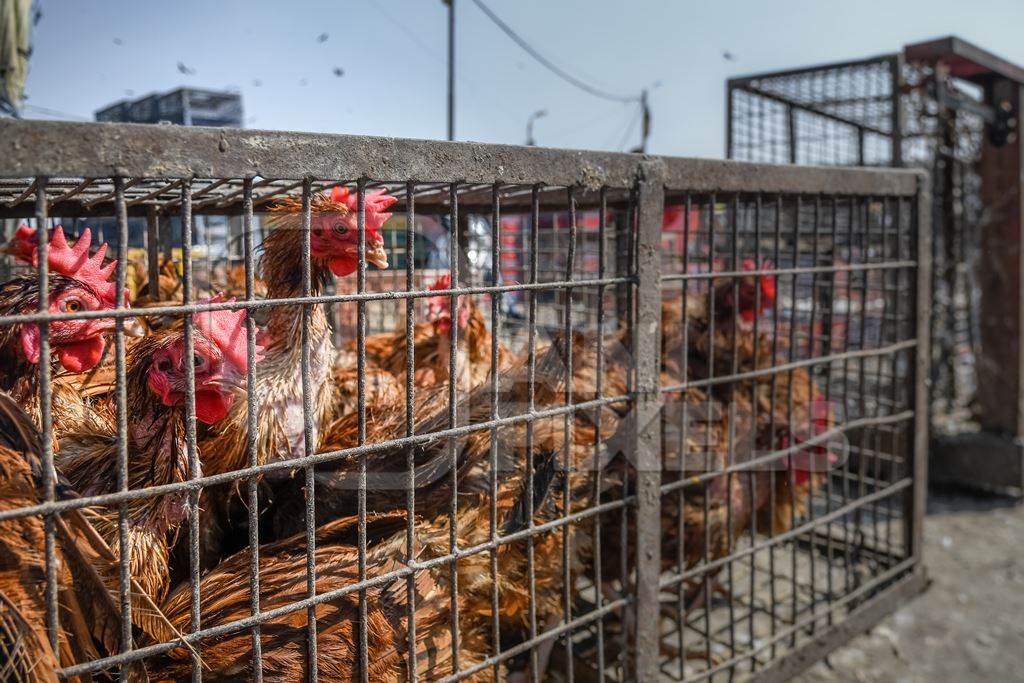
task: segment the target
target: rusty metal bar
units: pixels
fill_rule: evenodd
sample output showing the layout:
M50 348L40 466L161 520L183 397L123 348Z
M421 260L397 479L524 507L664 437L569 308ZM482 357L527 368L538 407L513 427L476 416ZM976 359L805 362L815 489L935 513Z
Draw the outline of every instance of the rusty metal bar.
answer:
M300 339L303 429L303 453L307 458L315 452L316 447L313 411L313 384L310 372L311 355L310 332L313 313L311 305L302 305L302 321ZM306 590L309 600L317 595L315 554L316 550L315 517L315 466L309 464L304 468L305 484ZM311 179L307 177L303 182L301 216L301 280L303 297L310 297L312 288L311 241L311 220L312 200ZM307 610L306 648L307 666L306 676L311 683L316 683L318 676L317 618L314 604L310 604Z
M916 293L914 309L917 343L915 354L915 364L913 402L915 415L911 462L914 485L912 495L907 497L904 515L906 526L905 537L908 553L920 567L923 551L923 536L926 507L930 437L930 408L931 348L930 344L931 326L932 224L931 217L932 201L930 177L922 172L919 176L919 187L912 215L912 223L919 263L915 285Z
M259 463L258 449L259 435L256 370L256 324L251 311L246 311L246 359L247 443L248 463L250 467L257 467ZM251 616L256 617L260 616L259 533L259 480L254 476L247 480L247 500L249 527L250 572L249 581ZM250 301L254 297L255 278L253 231L252 178L245 178L243 185L243 213L242 220L246 299ZM262 683L262 645L260 623L253 624L251 632L253 677L255 683Z
M657 681L659 672L660 606L658 583L661 567L661 434L659 426L661 402L660 396L661 300L661 232L664 201L664 166L655 162L643 162L637 179L638 199L638 217L636 263L638 279L636 290L635 355L636 377L632 441L637 479L636 544L636 678L641 681Z
M42 458L43 493L46 503L53 504L56 496L56 484L54 472L52 425L52 389L50 360L50 325L45 323L40 326L38 377ZM60 628L59 619L56 544L55 539L56 519L52 513L44 517L44 528L46 628L51 647L59 665L60 659L58 644ZM38 262L39 310L44 312L49 310L49 259L48 207L45 193L49 178L42 176L34 179L36 221L38 240Z
M0 157L5 160L2 176L22 178L37 175L111 177L113 171L132 177L169 178L199 177L240 178L253 174L280 179L300 180L307 176L322 178L413 178L429 180L457 177L468 183L490 184L498 180L504 183L530 185L542 178L547 185L631 187L638 162L636 155L594 152L571 152L540 148L460 142L454 143L353 136L219 129L10 120L0 120ZM810 173L806 170L731 161L665 158L667 187L686 188L694 192L831 192L839 188L849 194L913 194L916 188L913 172L826 168ZM156 158L151 152L155 147L164 151Z
M117 477L117 489L122 492L129 490L127 411L124 318L115 320L115 399L118 472ZM132 543L128 528L128 503L123 501L118 510L119 578L119 592L121 615L120 651L124 653L133 649L131 586L133 576L131 563L132 555ZM118 239L116 281L116 308L126 308L125 278L128 255L128 221L124 190L125 180L120 177L115 177L115 202L117 209ZM119 676L121 681L128 681L130 672L127 667L120 667Z
M201 629L200 560L200 521L199 510L201 487L189 488L187 520L189 545L189 569L191 581L190 602L190 627L193 634ZM191 181L181 183L182 296L184 305L192 304L194 295L192 253L193 230L191 192ZM200 475L200 466L197 450L195 399L195 368L192 362L184 362L186 374L185 411L186 442L188 465L188 480L195 481ZM194 325L192 313L186 313L184 321L184 359L194 358ZM201 650L198 645L191 651L192 683L199 683L202 678Z

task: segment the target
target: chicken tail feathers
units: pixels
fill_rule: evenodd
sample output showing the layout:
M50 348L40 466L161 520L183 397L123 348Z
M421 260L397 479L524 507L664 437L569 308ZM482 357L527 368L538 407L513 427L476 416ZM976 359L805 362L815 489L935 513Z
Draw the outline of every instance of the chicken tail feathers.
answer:
M41 478L40 465L40 454L42 450L41 441L38 431L31 419L17 402L7 393L0 390L0 444L14 451L24 453L29 458L33 476L38 482Z
M556 474L557 453L553 451L548 451L537 454L535 458L532 492L533 506L534 512L543 505ZM524 480L522 493L506 517L503 529L503 534L508 535L525 529L529 522L529 513L528 480Z
M58 681L57 676L53 673L56 668L56 660L46 638L34 628L4 593L0 592L0 681Z

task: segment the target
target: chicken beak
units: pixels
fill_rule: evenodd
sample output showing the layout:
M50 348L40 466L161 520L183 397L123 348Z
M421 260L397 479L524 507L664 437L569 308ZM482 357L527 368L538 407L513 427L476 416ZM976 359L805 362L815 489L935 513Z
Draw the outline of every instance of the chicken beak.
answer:
M232 390L243 391L247 390L247 385L246 378L242 377L237 377L224 375L209 383Z
M123 327L125 335L132 337L143 337L146 333L145 327L140 318L133 317L131 318L125 318Z
M367 245L366 257L366 261L381 269L385 269L388 268L388 257L382 242L374 245Z

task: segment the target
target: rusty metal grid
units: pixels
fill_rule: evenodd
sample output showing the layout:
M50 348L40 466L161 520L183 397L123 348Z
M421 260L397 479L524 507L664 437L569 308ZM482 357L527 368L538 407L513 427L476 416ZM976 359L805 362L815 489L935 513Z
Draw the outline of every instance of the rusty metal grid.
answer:
M908 293L916 290L922 268L917 231L919 205L917 196L887 198L831 193L681 193L670 206L674 231L663 233L663 311L673 322L663 326L666 357L675 349L677 373L663 373L661 390L666 402L663 430L665 471L662 484L661 674L671 680L715 680L741 673L768 675L793 650L828 651L844 638L842 624L891 587L917 580L911 524L924 510L914 510L914 442L921 424L916 405L920 316ZM766 302L765 313L744 321L731 305L745 286L751 299Z
M41 478L37 503L0 511L0 525L33 517L44 524L46 630L52 645L67 637L59 596L65 589L60 528L77 511L111 513L119 567L117 648L80 661L59 663L66 678L102 672L128 678L139 661L157 667L173 655L198 680L218 677L202 654L230 645L235 675L259 680L283 666L279 648L291 646L305 678L338 678L325 664L347 652L354 677L373 681L381 627L390 625L398 679L493 679L519 670L537 681L543 669L567 680L701 679L754 665L765 677L797 665L810 643L834 648L849 626L877 618L881 598L920 583L920 518L923 511L925 397L921 358L927 342L928 215L927 189L919 173L783 167L451 143L136 126L45 124L0 121L2 214L48 228L51 216L116 219L118 307L96 312L48 312L47 240L39 240L39 311L4 315L0 326L40 325L41 358L50 357L49 327L64 320L115 319L112 397L117 480L107 492L77 491L58 475L50 365L38 364ZM744 382L806 370L864 410L827 433L852 437L849 457L812 496L807 515L785 533L730 541L725 556L688 566L666 551L665 519L695 491L818 443L769 448L753 460L730 445L726 469L682 478L668 466L673 396L741 390ZM186 366L184 471L178 479L131 488L128 473L140 455L128 446L133 420L126 385L131 342L124 334L129 318L182 319L186 359L196 350L195 316L222 310L247 310L241 465L207 474L206 429L195 422L196 370ZM721 281L735 287L751 275L776 278L780 296L769 317L754 323L786 330L788 356L744 374L735 367L701 376L684 363L682 374L666 381L662 311ZM490 332L487 380L469 389L458 379L418 388L412 351L407 354L394 427L378 429L366 348L372 306L393 308L410 350L425 299L441 296L454 312L473 300ZM186 513L175 536L179 582L162 600L177 600L180 638L154 639L142 627L131 591L130 512L135 504L183 497ZM301 425L295 457L275 460L260 452L259 328L276 314L296 321ZM447 216L452 289L426 290L431 278L406 255L403 269L370 279L366 252L366 198L381 188L399 199L391 211L404 218L405 250L414 250L417 215ZM324 287L310 252L318 193L342 185L357 197L358 255L354 292ZM236 300L200 303L192 236L197 215L222 214L239 219L244 282ZM171 218L181 227L181 301L125 308L130 216L146 216L149 276ZM317 443L326 426L317 423L320 344L352 344L357 396L348 411L354 444ZM298 205L296 291L257 296L263 211L288 197ZM235 555L207 567L203 531L216 509L208 493L237 497ZM711 597L686 614L664 609L667 593L679 609L687 586L724 566L733 584L749 578L751 593L734 586L723 618L722 597ZM466 214L487 216L491 231L489 277L472 273L459 249ZM266 583L275 574L253 559L281 552L275 533L293 550L297 598L279 606ZM205 582L218 566L233 567L242 613L209 616ZM842 286L860 291L860 319L823 335L820 320L836 311ZM502 274L504 217L522 225L516 276ZM770 623L775 638L768 649L744 650L731 635L753 623ZM683 250L666 248L668 214L684 206ZM319 535L343 511L352 521L344 540L320 545ZM447 377L460 378L459 325L448 329ZM525 320L510 320L502 300L515 295L525 302ZM564 231L544 242L544 228L543 214L564 217ZM671 645L704 643L702 666ZM752 271L736 267L746 257L774 259ZM502 345L516 358L513 371L498 368ZM354 311L355 329L339 327L337 310ZM866 299L885 301L882 314L867 316ZM504 400L525 387L525 403ZM323 552L347 559L343 571Z
M935 223L932 332L936 342L933 351L933 426L937 436L969 432L975 427L976 359L980 345L977 269L980 257L980 229L986 220L977 167L985 129L983 117L966 105L951 115L942 105L947 92L967 103L979 101L978 88L959 79L935 74L934 65L925 61L910 61L896 54L857 61L813 66L728 80L727 157L740 160L823 165L917 167L932 173Z

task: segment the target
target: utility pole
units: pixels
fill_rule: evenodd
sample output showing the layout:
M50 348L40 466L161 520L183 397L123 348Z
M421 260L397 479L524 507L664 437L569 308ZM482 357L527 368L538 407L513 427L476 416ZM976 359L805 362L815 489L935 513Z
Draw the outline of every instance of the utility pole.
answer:
M649 136L651 131L652 116L648 99L648 89L644 88L642 92L640 101L642 114L641 129L641 142L639 146L630 151L634 153L645 153Z
M526 146L535 146L536 142L533 135L533 125L536 120L545 116L548 114L547 110L542 109L536 111L529 116L527 124Z
M448 8L448 58L447 89L447 139L452 142L455 138L455 122L454 117L455 101L454 97L455 79L455 11L454 0L441 0Z

